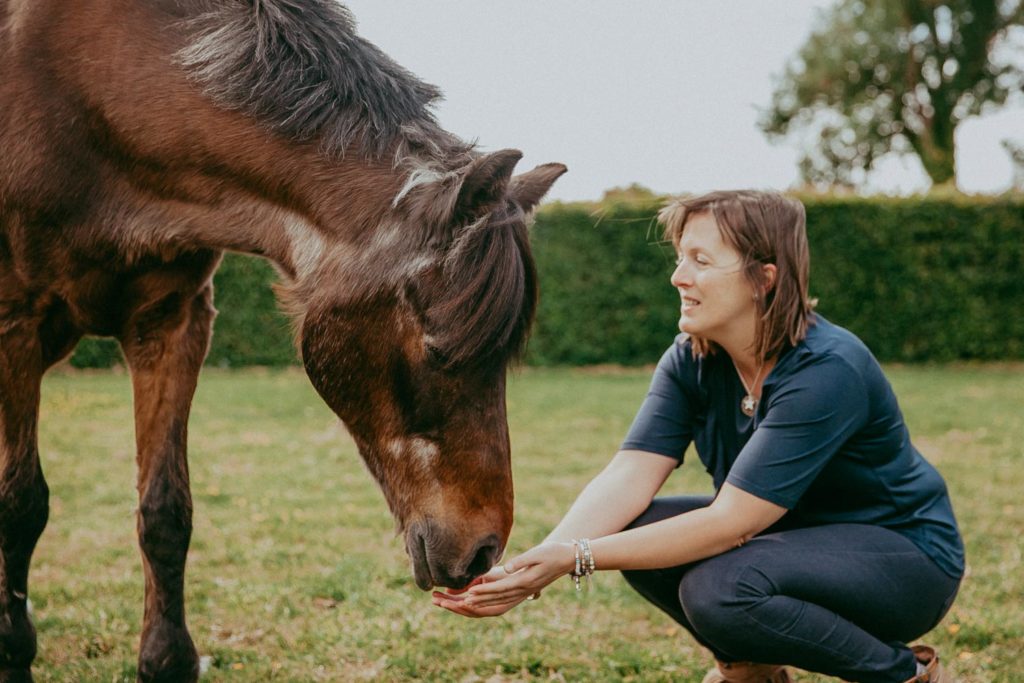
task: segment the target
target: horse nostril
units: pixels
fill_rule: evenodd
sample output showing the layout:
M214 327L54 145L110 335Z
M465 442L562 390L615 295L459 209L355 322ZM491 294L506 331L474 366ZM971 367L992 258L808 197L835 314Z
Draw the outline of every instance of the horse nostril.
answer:
M498 555L499 549L496 542L485 542L477 551L467 567L467 573L473 577L481 575L487 572L492 566Z

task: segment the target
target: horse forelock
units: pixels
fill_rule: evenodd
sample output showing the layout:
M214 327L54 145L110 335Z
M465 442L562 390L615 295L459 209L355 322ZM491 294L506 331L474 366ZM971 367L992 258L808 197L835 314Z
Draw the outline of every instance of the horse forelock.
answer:
M489 361L506 363L521 356L533 321L537 298L537 282L535 264L530 250L525 218L517 206L493 212L458 235L442 260L443 276L437 285L440 290L432 293L432 303L427 313L430 324L433 344L441 353L447 366L454 368Z
M400 157L415 149L438 155L466 145L440 128L429 108L440 96L439 89L416 78L368 41L357 35L351 12L333 0L213 0L209 11L185 21L193 39L176 55L180 63L214 101L224 107L245 112L277 131L295 140L318 140L326 153L339 155L352 148L376 158L392 148Z

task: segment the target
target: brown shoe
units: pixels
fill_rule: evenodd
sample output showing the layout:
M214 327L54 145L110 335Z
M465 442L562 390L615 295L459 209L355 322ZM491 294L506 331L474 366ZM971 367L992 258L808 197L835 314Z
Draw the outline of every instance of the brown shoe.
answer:
M912 646L910 650L914 653L916 660L926 668L925 672L910 679L905 683L954 683L952 676L945 673L942 667L938 656L934 648L922 645Z
M716 667L708 671L701 683L793 683L786 666L772 665L743 662L726 663L716 660Z

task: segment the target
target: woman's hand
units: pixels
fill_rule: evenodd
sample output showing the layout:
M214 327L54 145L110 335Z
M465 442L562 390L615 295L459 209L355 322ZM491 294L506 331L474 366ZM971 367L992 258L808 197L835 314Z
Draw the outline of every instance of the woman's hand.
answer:
M575 553L571 543L558 543L549 542L540 545L491 570L485 575L474 581L464 592L433 592L434 604L464 616L473 617L497 616L503 614L521 602L535 595L555 580L570 572L575 566Z
M476 579L467 587L459 590L448 589L444 592L436 591L432 592L432 601L435 606L441 607L460 615L473 618L499 616L518 604L519 600L505 604L483 609L475 608L468 600L467 591L476 586L488 582L498 581L508 576L503 567L499 565L493 568L486 574Z

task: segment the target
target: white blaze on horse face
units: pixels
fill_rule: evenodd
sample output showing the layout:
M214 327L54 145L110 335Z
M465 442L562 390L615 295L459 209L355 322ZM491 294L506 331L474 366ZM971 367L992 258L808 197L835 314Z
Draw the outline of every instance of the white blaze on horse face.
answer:
M415 437L408 440L408 448L409 456L415 458L425 469L429 469L433 467L440 455L439 449L436 444L426 439Z
M388 448L396 459L406 459L414 466L424 472L431 471L440 455L439 447L429 440L419 437L410 438L395 438L390 440Z
M289 242L291 261L296 274L296 278L300 280L314 271L318 265L324 252L324 241L314 225L297 215L289 213L283 219L286 235Z

